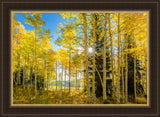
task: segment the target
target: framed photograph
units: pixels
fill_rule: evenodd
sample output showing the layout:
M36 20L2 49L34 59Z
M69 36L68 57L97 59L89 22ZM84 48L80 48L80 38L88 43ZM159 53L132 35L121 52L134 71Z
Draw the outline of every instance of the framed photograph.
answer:
M159 1L155 0L137 1L116 1L118 0L110 1L98 0L88 1L75 1L69 0L65 1L49 0L44 1L28 0L21 1L16 0L1 1L1 44L1 97L1 116L89 116L159 116L159 57Z

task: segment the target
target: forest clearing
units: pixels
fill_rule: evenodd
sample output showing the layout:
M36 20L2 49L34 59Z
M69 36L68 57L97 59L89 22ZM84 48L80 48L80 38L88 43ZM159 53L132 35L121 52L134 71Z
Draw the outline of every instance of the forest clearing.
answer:
M115 13L85 13L43 13L30 12L26 13L12 13L12 45L13 53L12 57L13 73L12 83L13 99L13 104L147 104L148 94L148 34L148 28L147 24L148 20L148 13L144 12L136 13L123 13L119 12Z

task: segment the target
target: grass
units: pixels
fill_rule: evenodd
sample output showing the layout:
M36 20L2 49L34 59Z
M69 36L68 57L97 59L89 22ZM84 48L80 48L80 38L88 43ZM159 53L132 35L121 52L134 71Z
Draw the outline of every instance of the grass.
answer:
M18 86L13 88L13 104L88 104L89 101L87 96L85 92L83 92L83 89L75 90L77 89L72 88L70 94L67 88L65 91L63 88L62 92L59 87L57 91L54 89L48 91L46 90L38 90L36 97L35 95L35 91L34 89L29 87L24 87ZM103 99L102 97L96 98L96 104L114 104L115 102L112 97L107 96L107 100L103 101ZM137 104L146 104L147 101L145 97L137 97ZM132 104L134 103L129 100L128 104ZM93 101L92 102L92 97L91 100L91 105Z
M36 97L35 98L34 91L33 89L18 87L20 88L14 88L13 99L13 104L86 104L88 100L87 101L87 96L83 94L83 91L81 90L76 90L78 91L72 90L71 90L70 94L68 90L64 90L60 91L61 90L53 91L39 90Z

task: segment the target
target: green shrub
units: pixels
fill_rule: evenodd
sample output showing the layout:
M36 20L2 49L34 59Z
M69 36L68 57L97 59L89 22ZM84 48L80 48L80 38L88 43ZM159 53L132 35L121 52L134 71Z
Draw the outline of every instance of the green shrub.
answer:
M110 104L110 101L106 99L106 100L103 101L103 104Z

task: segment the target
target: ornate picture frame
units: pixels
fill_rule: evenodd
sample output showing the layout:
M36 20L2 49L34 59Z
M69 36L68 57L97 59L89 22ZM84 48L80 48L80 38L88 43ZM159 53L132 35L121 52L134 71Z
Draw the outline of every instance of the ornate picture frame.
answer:
M159 8L160 2L156 0L147 0L135 1L131 0L129 1L125 0L121 1L115 0L111 1L99 0L100 1L95 0L91 1L87 0L68 0L66 1L62 0L56 1L58 0L45 0L47 1L42 0L38 1L34 0L26 0L22 1L18 0L3 0L0 2L1 6L1 38L1 69L1 84L0 97L1 101L0 105L1 109L1 116L17 116L21 115L26 116L30 115L33 116L59 116L57 115L66 116L81 116L79 115L88 116L146 116L159 116L159 76L159 34ZM149 95L149 106L128 106L124 105L116 106L61 106L11 106L11 65L12 67L11 60L11 52L12 54L11 45L11 14L12 11L25 11L29 11L33 10L37 11L41 10L46 11L74 11L72 10L79 11L100 10L123 11L149 11L149 62L149 79L150 77L149 84Z

